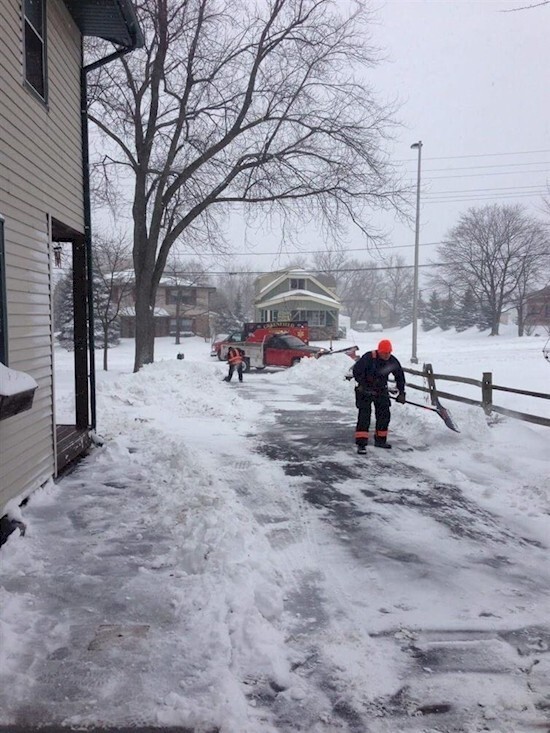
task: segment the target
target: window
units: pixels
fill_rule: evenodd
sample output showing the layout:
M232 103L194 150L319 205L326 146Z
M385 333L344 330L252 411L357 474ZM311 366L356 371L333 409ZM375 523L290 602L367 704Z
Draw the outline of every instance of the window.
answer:
M301 279L291 278L290 281L290 289L297 289L304 290L306 289L305 284L305 279Z
M166 288L166 305L175 305L179 302L186 305L195 305L197 301L197 293L196 289L188 288Z
M325 311L301 310L293 310L291 314L291 321L307 321L310 326L321 326L326 325L326 318L327 314Z
M279 314L278 310L260 310L260 321L266 323L280 320L279 319Z
M4 241L4 222L0 217L0 360L4 365L8 365L7 334L7 302L6 293L5 270Z
M24 0L24 39L25 79L30 86L42 99L46 100L47 85L46 80L45 24L45 0Z

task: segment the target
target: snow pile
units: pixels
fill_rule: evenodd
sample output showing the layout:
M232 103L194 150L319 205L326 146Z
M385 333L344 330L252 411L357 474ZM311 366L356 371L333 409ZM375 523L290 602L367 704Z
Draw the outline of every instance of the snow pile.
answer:
M157 341L157 362L131 375L133 341L124 342L110 353L111 372L98 372L98 430L107 440L64 479L34 494L23 512L27 536L13 535L2 550L2 584L0 588L0 724L43 722L77 726L181 725L203 731L216 726L224 733L279 733L286 729L326 733L372 728L373 733L401 729L384 715L400 704L405 716L416 716L421 703L444 700L484 716L495 731L511 729L506 711L535 714L516 653L495 634L547 624L547 550L550 508L547 429L508 419L487 420L481 408L446 402L462 432L450 432L436 413L409 405L392 404L391 452L376 451L361 463L352 448L356 416L353 385L345 379L353 360L342 353L304 361L291 369L246 373L243 384L222 382L228 367L209 357L209 345L196 338L185 342L185 360L175 359L181 348L167 339ZM480 337L421 336L425 358L443 373L476 376L489 363L509 385L518 365L541 392L549 369L530 341L501 343ZM440 648L468 655L470 631L489 634L480 650L483 674L439 674L410 655L412 649L437 657ZM309 427L320 409L327 428L319 437L322 459L308 458ZM58 351L59 385L71 390L69 355ZM403 366L410 341L405 330L389 333ZM407 731L429 730L419 717L407 717ZM425 403L424 394L407 390L408 398ZM454 631L467 635L464 644L454 641Z

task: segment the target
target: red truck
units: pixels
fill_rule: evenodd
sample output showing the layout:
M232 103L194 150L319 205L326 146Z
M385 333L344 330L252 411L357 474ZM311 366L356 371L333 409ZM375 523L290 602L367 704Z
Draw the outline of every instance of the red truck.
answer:
M267 366L290 367L295 365L304 357L317 357L327 354L334 353L329 350L308 345L309 331L307 322L273 322L267 323L258 322L254 323L245 323L242 331L234 332L222 341L213 341L211 355L217 355L219 360L226 360L228 348L232 345L236 345L245 351L245 369L255 368L262 369ZM352 347L344 351L354 358L358 347Z

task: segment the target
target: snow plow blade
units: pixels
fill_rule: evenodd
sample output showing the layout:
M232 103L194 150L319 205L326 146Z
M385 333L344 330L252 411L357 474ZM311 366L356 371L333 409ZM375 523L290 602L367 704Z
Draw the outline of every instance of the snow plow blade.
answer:
M436 402L436 406L432 407L419 403L413 402L406 400L405 404L409 404L415 406L431 411L436 412L441 418L444 422L447 427L455 432L460 433L460 431L449 412L446 408L442 406L438 399ZM393 397L391 398L395 400L397 398Z

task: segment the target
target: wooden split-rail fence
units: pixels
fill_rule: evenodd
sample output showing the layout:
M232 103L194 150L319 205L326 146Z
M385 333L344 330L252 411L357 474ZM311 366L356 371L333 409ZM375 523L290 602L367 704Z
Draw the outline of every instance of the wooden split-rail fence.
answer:
M493 384L491 372L483 372L481 380L470 378L434 373L431 364L424 364L422 371L406 367L403 368L406 373L415 376L421 377L426 381L428 386L420 385L407 381L407 389L411 388L428 393L433 405L437 404L437 400L441 398L482 407L486 414L498 413L513 418L545 426L550 428L550 418L534 415L495 405L493 401L495 391L511 393L537 398L549 400L550 394L506 387ZM481 389L481 400L474 399L441 391L436 385L436 380L454 382L475 386Z

